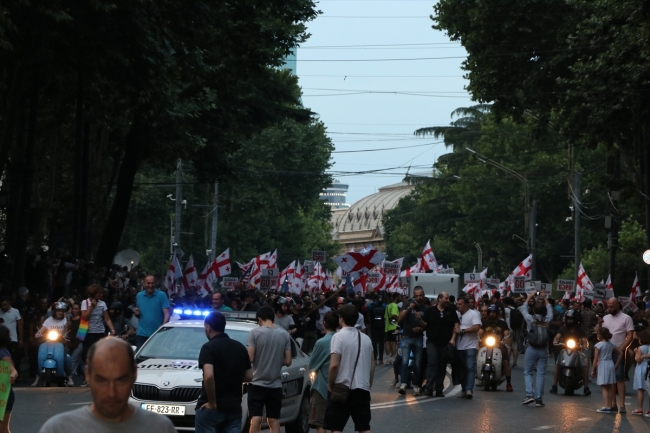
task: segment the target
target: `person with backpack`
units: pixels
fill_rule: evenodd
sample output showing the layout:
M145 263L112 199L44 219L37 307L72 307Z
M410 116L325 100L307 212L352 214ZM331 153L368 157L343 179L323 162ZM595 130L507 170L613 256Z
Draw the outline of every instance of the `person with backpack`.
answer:
M383 364L384 347L385 339L385 314L386 306L383 302L380 296L369 305L368 310L370 313L370 318L371 338L374 358L377 365Z
M533 307L533 314L530 314L527 308L529 302L535 298L537 292L531 292L528 297L527 301L519 309L524 318L528 332L528 347L526 348L524 364L524 374L526 394L522 404L527 405L534 402L536 407L545 407L542 399L544 391L545 381L545 374L548 358L548 350L547 348L549 339L548 328L548 324L553 318L553 309L548 300L544 295L538 296ZM536 366L536 380L535 387L533 387L533 373Z

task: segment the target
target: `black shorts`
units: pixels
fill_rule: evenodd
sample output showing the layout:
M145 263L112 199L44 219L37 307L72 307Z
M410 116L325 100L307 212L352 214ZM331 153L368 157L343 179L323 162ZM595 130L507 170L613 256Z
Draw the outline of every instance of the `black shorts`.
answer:
M334 402L328 399L323 428L327 430L342 432L350 416L352 417L355 431L369 431L371 418L370 401L371 401L370 392L360 389L354 389L349 392L347 403L342 403Z
M283 393L281 388L269 388L261 386L249 384L247 388L248 397L247 397L249 416L263 416L264 407L266 409L266 417L273 419L280 419Z
M385 339L386 342L396 342L397 340L398 334L394 333L394 331L389 331L391 332L386 332Z
M9 390L10 391L7 402L5 410L5 413L11 413L15 402L15 396L13 388Z

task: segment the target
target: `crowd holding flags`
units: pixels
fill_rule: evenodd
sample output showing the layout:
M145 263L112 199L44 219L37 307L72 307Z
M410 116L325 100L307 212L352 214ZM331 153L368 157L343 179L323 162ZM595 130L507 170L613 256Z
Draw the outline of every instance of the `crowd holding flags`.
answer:
M400 277L407 277L415 273L443 273L446 269L439 264L433 252L430 241L427 241L420 256L415 264L403 270L403 258L391 261L387 259L385 254L370 245L359 250L353 249L333 259L338 266L336 275L341 282L339 289L345 288L349 291L365 293L370 290L375 291L400 292L404 290L400 282ZM191 255L183 272L177 256L173 256L165 277L164 286L168 293L182 296L191 287L195 287L200 296L206 296L215 289L218 279L231 274L230 249L226 250L206 265L198 276L194 261ZM298 260L294 260L280 272L277 285L281 291L296 295L306 292L329 292L336 289L333 274L324 268L320 262L313 263L313 271ZM491 296L498 290L502 296L508 296L513 293L515 277L524 277L525 282L531 280L533 256L529 255L513 269L505 281L497 285L487 286L488 268L483 269L477 282L469 283L461 290L477 300L486 295ZM249 289L259 288L264 269L276 269L278 254L276 250L255 257L245 264L236 263L242 272L239 282ZM575 291L566 291L564 298L581 302L587 297L593 297L594 287L581 262L578 269L578 279L575 283ZM638 279L635 275L628 303L633 304L637 297L642 296ZM605 299L615 296L610 275L601 287L605 285ZM376 273L369 279L368 274L372 272ZM175 284L181 278L181 284Z

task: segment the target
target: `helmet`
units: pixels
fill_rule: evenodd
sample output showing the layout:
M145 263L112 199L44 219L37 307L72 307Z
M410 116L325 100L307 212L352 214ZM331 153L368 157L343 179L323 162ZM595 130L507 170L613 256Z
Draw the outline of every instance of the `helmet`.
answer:
M284 304L289 304L293 301L292 300L291 298L287 298L280 296L279 296L275 298L273 302L274 308L276 310L280 309Z
M68 307L68 304L64 302L60 301L54 303L52 309L54 310L58 310L67 311Z
M574 309L571 309L567 310L564 316L564 321L566 324L567 320L572 320L576 325L580 325L581 321L581 314L577 311Z
M488 315L491 312L495 312L499 313L499 308L498 306L493 304L488 307Z

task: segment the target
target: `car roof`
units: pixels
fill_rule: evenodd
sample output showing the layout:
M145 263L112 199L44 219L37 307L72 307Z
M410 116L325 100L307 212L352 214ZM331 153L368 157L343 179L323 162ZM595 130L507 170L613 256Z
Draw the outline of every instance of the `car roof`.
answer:
M192 319L184 320L183 319L179 320L171 321L163 325L163 327L173 327L196 328L203 328L204 324L204 320L190 320ZM241 320L227 320L226 323L226 329L237 330L249 331L254 328L258 327L258 324L249 321Z

